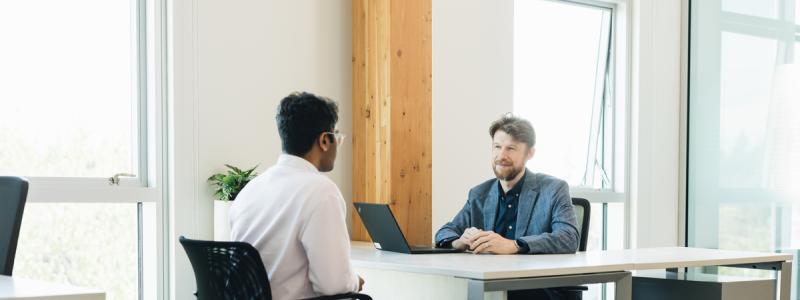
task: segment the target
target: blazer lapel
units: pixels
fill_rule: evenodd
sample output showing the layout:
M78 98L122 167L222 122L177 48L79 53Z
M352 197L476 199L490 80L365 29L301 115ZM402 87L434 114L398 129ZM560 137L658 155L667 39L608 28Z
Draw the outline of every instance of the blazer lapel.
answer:
M534 208L538 198L538 182L535 180L536 174L529 172L526 168L526 179L524 183L523 190L520 195L518 202L518 206L515 235L515 239L525 236L526 231L527 231Z
M495 219L498 206L498 197L497 180L495 180L493 185L490 187L489 192L486 197L487 197L483 207L484 222L484 226L483 230L488 231L493 231L494 227Z

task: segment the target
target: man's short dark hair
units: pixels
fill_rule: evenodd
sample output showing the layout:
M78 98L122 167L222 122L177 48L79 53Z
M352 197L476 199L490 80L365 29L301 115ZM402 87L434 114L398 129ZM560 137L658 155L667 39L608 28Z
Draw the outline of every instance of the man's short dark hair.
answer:
M325 132L333 132L335 126L338 121L338 107L336 103L328 98L319 96L306 92L295 92L282 99L278 107L276 118L278 130L282 141L282 148L285 153L297 156L302 156L310 151L318 136ZM333 137L329 137L331 142L333 142Z
M496 132L500 130L512 136L514 140L525 143L531 149L535 144L536 137L535 132L531 124L528 120L507 114L492 123L489 129L490 136L493 138Z

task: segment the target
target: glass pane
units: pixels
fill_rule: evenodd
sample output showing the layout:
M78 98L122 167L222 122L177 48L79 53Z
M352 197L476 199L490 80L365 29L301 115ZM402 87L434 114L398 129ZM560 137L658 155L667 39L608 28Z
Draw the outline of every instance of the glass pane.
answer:
M796 42L795 44L794 51L794 61L792 61L796 64L800 64L800 42ZM800 7L799 5L798 7Z
M689 129L687 205L688 245L696 247L792 253L796 255L800 246L800 220L797 216L800 208L800 188L796 183L800 178L800 119L796 118L800 111L800 65L783 64L793 56L786 57L784 45L796 45L795 40L785 40L785 35L766 35L761 33L769 31L780 32L786 29L783 24L766 22L753 18L738 18L742 25L753 27L762 26L760 32L723 32L718 13L704 7L708 2L692 1L689 84ZM776 5L783 7L797 1L783 3L768 1L727 1L750 7L752 12L765 15ZM724 268L703 268L703 271L734 275L771 276L775 272ZM797 269L792 277L797 278Z
M771 250L772 218L769 195L766 184L765 168L768 121L775 111L770 111L770 104L773 75L776 63L777 41L722 31L719 49L706 54L719 56L719 65L713 76L700 76L690 75L691 85L690 97L689 186L689 246L735 249L746 245L751 250ZM703 42L699 40L700 59L704 58ZM708 87L718 86L716 93Z
M597 188L603 187L597 172L594 155L603 151L601 136L601 104L608 46L610 11L594 7L551 1L526 1L515 1L514 14L514 113L531 121L537 133L536 155L529 163L530 168L564 179L572 186L589 186ZM604 164L602 157L597 165ZM598 180L586 180L594 177Z
M795 24L800 26L800 1L794 1L795 12L794 16Z
M768 105L763 103L769 103L778 45L776 40L762 38L733 33L723 32L721 43L721 64L720 68L719 141L720 158L719 187L735 189L759 187L761 183L767 122L769 115Z
M718 169L718 172L702 172L708 177L690 176L690 199L694 199L692 208L708 205L703 211L716 217L694 215L691 220L697 224L690 232L698 230L717 230L709 237L692 241L698 245L731 249L756 250L774 250L773 242L774 220L770 203L777 199L770 199L768 191L769 170L782 169L778 166L770 167L768 148L772 148L768 139L776 137L770 129L769 120L776 118L776 108L769 105L773 95L773 76L776 64L777 41L738 34L723 32L721 41L719 98L717 108L704 103L703 98L692 101L692 110L698 112L690 117L691 126L699 129L713 128L717 130L696 130L691 133L690 147L715 147L719 151L709 151L714 157L704 157L705 152L691 162L692 166L706 170ZM712 123L714 115L719 116L718 126ZM698 84L706 84L706 78L699 77ZM713 114L704 113L702 109L714 109ZM709 222L717 223L710 227L700 226Z
M0 1L0 38L4 46L0 47L0 108L0 173L29 176L107 177L120 172L131 173L135 164L133 134L136 65L133 39L131 3L127 1L84 0L77 1L36 0L32 1Z
M25 208L13 275L21 277L68 284L99 289L105 291L109 300L138 299L137 204L133 203L28 203Z
M774 19L778 17L779 0L722 0L722 9L723 11L747 15L770 18Z
M589 227L589 232L587 240L587 251L602 250L602 245L603 233L602 228L603 222L602 207L602 203L592 203L591 206L590 218Z
M583 291L582 299L585 300L601 300L602 298L602 292L603 284L589 284L585 286L588 286L589 290L584 292ZM613 297L611 298L607 298L609 299L613 299Z
M624 249L625 231L624 227L625 219L624 203L608 203L608 225L607 248L612 250L617 249Z
M607 249L624 249L624 203L607 203L608 208L607 217ZM590 221L590 225L587 246L587 251L598 250L602 250L603 233L602 229L603 223L603 203L592 203Z
M719 240L720 248L758 251L772 248L772 208L768 205L759 205L756 198L748 202L742 203L720 204L719 222L720 226Z
M143 295L143 299L157 299L157 285L159 277L157 276L158 272L157 265L157 230L156 226L157 222L156 207L155 203L150 202L146 203L142 203L142 247L143 253L142 253Z

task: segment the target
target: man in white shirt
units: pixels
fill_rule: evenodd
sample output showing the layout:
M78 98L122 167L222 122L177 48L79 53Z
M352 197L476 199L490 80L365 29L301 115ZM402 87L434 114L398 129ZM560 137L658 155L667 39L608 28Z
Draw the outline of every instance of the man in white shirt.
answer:
M364 281L354 273L349 260L350 246L346 222L346 205L337 185L319 172L327 172L333 169L338 147L344 137L335 128L338 118L338 107L332 100L305 92L292 94L281 100L276 119L284 153L279 157L277 163L246 185L230 207L231 240L248 242L258 249L268 272L273 300L297 299L361 291Z

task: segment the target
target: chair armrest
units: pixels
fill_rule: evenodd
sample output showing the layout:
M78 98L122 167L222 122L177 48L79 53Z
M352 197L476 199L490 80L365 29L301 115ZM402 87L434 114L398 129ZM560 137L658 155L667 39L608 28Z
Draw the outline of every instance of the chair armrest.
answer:
M303 300L325 300L346 299L370 300L372 300L373 299L369 296L365 294L357 293L347 293L345 294L340 294L336 295L324 296L317 297L305 299Z

